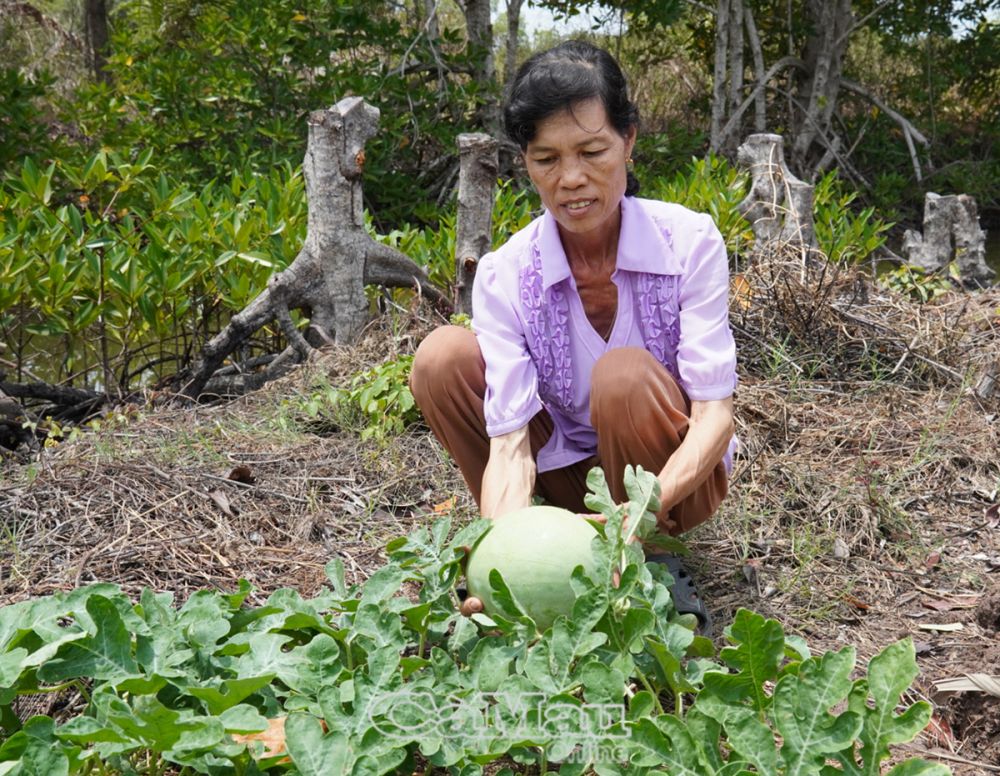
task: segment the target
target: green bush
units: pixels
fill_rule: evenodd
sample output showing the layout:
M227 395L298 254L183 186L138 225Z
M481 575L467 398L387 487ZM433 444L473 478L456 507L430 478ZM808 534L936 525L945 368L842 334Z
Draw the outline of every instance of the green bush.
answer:
M361 95L381 110L379 134L366 145L366 203L383 226L418 219L429 221L436 215L435 200L454 169L456 135L474 125L473 116L486 95L462 74L470 67L464 43L453 29L442 22L442 40L432 53L424 35L405 26L403 15L386 6L333 0L276 0L266 3L247 3L231 0L200 4L185 0L175 3L127 3L116 16L109 67L111 84L95 83L83 89L67 108L67 119L95 142L126 154L151 147L160 169L181 180L228 179L234 170L266 171L278 164L300 165L305 151L308 112L329 107L346 96ZM437 69L418 65L435 62L439 56L444 77L439 79Z
M0 126L0 174L27 156L49 157L51 153L51 143L46 133L47 125L43 120L39 103L55 80L44 70L36 81L27 80L16 68L0 67Z
M111 380L126 391L133 379L156 376L143 365L189 356L215 330L263 289L272 272L287 265L296 255L305 236L306 214L302 175L285 164L264 175L250 173L234 174L226 186L211 182L195 191L156 171L150 150L131 161L101 150L80 166L59 162L40 170L30 158L0 189L0 329L22 364L44 358L45 350L58 349L60 360L36 367L58 381L76 373L86 382Z
M749 176L719 157L712 156L704 159L692 159L687 168L671 177L650 178L646 175L639 175L642 182L641 196L678 203L695 211L710 214L723 235L728 251L735 255L744 254L752 245L753 235L749 224L736 209L747 193Z
M847 191L833 170L822 177L815 186L814 218L817 241L820 248L831 262L845 264L856 264L866 260L885 243L887 231L893 226L877 216L873 207L868 207L855 211L853 207L858 195L856 191Z

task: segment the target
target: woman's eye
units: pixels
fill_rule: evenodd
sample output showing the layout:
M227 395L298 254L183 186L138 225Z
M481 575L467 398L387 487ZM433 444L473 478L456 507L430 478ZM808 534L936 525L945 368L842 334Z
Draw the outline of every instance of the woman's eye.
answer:
M593 158L599 156L603 154L605 149L599 149L595 150L584 151L584 157Z
M534 160L536 164L550 164L554 161L554 157L543 157L541 158L537 158Z

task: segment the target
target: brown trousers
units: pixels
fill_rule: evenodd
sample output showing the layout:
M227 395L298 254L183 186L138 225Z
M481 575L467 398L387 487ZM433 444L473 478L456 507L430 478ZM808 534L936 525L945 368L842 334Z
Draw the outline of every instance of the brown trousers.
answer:
M685 437L691 402L670 374L651 354L640 348L612 349L598 360L591 374L591 421L598 438L597 455L561 469L538 473L535 491L549 503L576 512L591 512L584 505L587 472L594 466L602 466L615 502L626 501L623 479L626 464L638 465L657 475ZM475 500L480 504L481 484L491 445L484 418L485 364L474 333L462 327L444 326L431 333L417 349L409 383L416 401L435 436L454 458ZM715 512L727 492L728 476L721 461L691 495L658 516L660 531L676 535L705 521ZM536 455L552 433L553 423L548 411L542 410L528 422L531 453Z

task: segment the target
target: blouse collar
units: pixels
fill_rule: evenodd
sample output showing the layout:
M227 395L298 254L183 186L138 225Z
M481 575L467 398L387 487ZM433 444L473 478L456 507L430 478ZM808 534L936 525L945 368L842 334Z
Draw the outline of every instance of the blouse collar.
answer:
M680 264L672 246L670 232L666 225L654 219L642 204L643 200L626 196L621 201L621 222L616 269L665 275L681 274ZM567 258L559 235L557 222L548 210L544 212L534 245L541 255L542 287L546 289L568 278L571 274Z

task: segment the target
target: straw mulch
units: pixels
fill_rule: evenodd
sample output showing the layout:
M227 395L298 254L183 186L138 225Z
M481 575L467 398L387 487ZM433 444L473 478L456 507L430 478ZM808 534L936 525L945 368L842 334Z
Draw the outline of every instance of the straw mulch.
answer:
M861 664L895 639L913 636L921 669L913 694L937 703L936 727L900 754L929 753L961 774L1000 772L1000 701L976 692L946 697L935 692L934 682L968 672L1000 673L1000 420L1000 388L989 390L1000 361L1000 291L950 294L925 306L877 289L856 272L803 264L795 254L760 258L734 280L732 318L741 360L736 412L742 445L728 498L716 519L691 534L692 570L715 618L716 636L742 605L778 619L817 650L855 644ZM336 386L359 369L412 349L433 323L415 315L374 323L359 347L332 352L265 390L224 406L149 411L50 449L31 465L8 462L0 480L0 516L12 538L0 541L0 604L100 580L113 580L135 594L144 586L174 591L178 600L203 587L233 588L241 577L255 585L255 603L279 586L295 586L307 594L323 584L325 562L338 555L355 581L381 566L385 541L434 519L448 501L458 523L475 511L454 466L420 427L387 442L360 441L357 432L308 417L302 406L327 380Z

